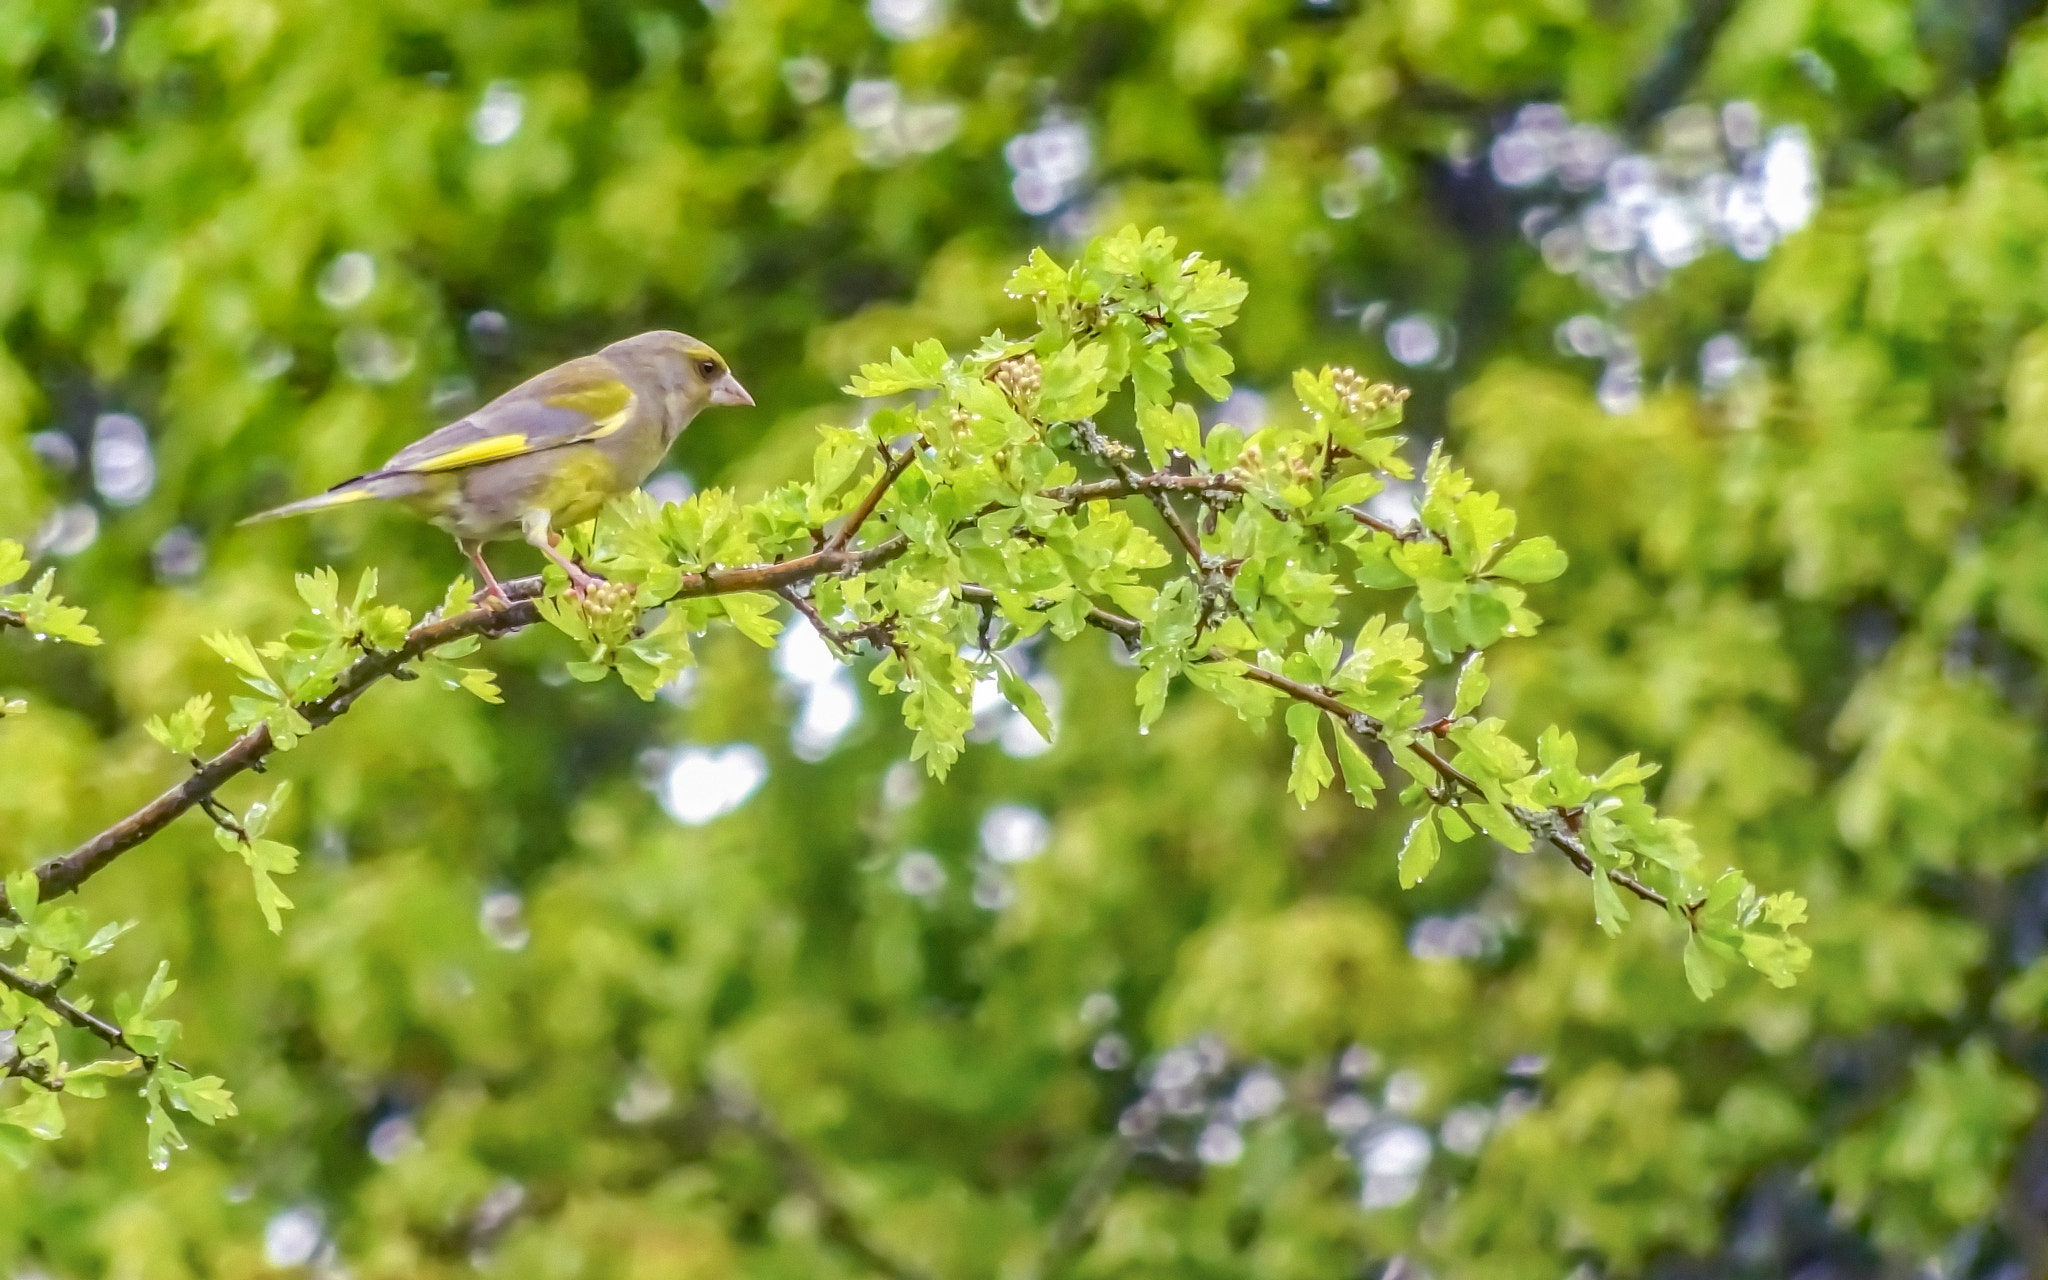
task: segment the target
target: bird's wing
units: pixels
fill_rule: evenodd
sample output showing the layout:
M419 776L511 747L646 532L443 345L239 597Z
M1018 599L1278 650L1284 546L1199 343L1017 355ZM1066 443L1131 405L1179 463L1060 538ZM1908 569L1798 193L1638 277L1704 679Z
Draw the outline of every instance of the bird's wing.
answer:
M435 431L395 454L378 474L446 472L608 436L625 425L636 409L636 394L605 358L593 356L574 360L531 379L468 416Z

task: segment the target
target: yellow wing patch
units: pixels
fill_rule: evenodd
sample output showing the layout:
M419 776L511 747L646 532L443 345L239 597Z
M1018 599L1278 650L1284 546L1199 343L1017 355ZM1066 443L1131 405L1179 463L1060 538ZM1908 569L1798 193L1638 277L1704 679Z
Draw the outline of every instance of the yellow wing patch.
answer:
M547 397L544 402L551 407L567 409L582 414L591 420L590 427L573 438L579 442L604 438L621 428L631 415L635 404L635 395L627 385L616 380L606 379L581 388Z
M429 474L453 471L567 445L593 441L609 436L627 424L637 402L631 389L616 379L607 378L546 397L542 402L549 408L563 410L585 420L581 428L560 435L511 432L478 439L417 460L399 463L397 469L417 474Z
M405 471L427 473L446 471L520 455L529 451L528 437L523 434L513 433L478 440L404 466Z

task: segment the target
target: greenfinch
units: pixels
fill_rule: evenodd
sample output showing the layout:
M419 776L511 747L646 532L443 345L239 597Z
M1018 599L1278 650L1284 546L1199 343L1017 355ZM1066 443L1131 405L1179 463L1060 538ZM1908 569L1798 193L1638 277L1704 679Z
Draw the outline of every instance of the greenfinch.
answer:
M557 549L558 530L594 517L607 500L641 486L692 419L708 405L752 406L753 400L714 349L687 334L658 330L631 337L546 371L403 449L377 470L343 481L324 493L249 517L243 524L288 517L371 499L393 500L450 534L483 577L485 599L509 600L481 553L484 543L521 536L562 568L579 595L596 580Z

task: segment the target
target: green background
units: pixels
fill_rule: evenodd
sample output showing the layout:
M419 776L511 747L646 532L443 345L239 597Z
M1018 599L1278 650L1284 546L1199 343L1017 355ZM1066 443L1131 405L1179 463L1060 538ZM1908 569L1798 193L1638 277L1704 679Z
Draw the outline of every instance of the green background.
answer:
M1156 222L1248 279L1236 385L1279 397L1293 368L1335 362L1412 386L1411 434L1440 438L1574 563L1536 596L1548 629L1496 659L1495 700L1517 727L1565 724L1595 763L1635 748L1665 762L1661 795L1717 858L1812 900L1814 968L1787 992L1742 975L1710 1004L1694 1002L1661 921L1604 938L1569 867L1468 850L1404 894L1392 866L1403 820L1285 797L1286 743L1188 695L1139 738L1128 669L1097 638L1041 651L1059 745L1035 755L1002 712L942 786L899 768L908 738L879 700L825 753L791 747L806 691L758 649L725 635L685 696L651 702L565 680L565 641L542 630L487 648L507 705L388 684L276 767L301 785L284 825L307 856L283 938L265 931L242 869L191 816L88 887L93 914L141 921L93 980L129 989L169 956L188 1066L226 1076L243 1111L152 1172L132 1100L71 1108L72 1133L0 1179L0 1266L57 1277L255 1276L282 1265L377 1276L1032 1276L1078 1202L1101 1223L1053 1265L1087 1276L1407 1276L2039 1274L2048 1261L2042 743L2048 596L2048 31L2019 0L1100 2L401 3L385 0L233 0L113 7L0 0L0 531L37 547L109 641L94 651L0 639L0 691L34 707L0 726L0 845L10 871L67 848L176 778L140 721L232 681L200 635L288 626L293 570L378 567L386 596L426 608L460 566L444 537L386 511L237 531L236 518L370 467L421 432L553 362L647 327L686 328L724 353L760 407L707 414L671 459L694 480L754 492L808 467L815 425L856 411L837 389L859 362L931 335L958 349L1029 318L999 287L1030 246ZM1571 260L1637 168L1518 187L1515 145L1544 129L1552 103L1679 192L1703 193L1719 170L1775 195L1784 224L1729 248L1708 231ZM656 794L681 748L759 750L766 780L729 814L680 824ZM1050 821L1035 857L993 860L983 820L1011 804ZM1174 1093L1167 1144L1119 1146L1118 1115ZM140 421L153 474L145 491L118 419ZM1818 170L1819 208L1800 213L1799 157Z

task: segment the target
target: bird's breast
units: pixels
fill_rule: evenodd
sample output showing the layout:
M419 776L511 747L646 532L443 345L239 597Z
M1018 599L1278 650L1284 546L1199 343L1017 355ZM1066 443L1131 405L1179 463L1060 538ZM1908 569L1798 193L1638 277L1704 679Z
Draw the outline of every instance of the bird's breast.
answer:
M489 541L519 536L521 520L533 509L547 510L553 527L564 528L594 517L609 498L632 486L621 477L615 461L595 445L572 445L469 468L460 473L459 491L436 500L428 518L459 538Z
M604 450L587 446L572 446L555 452L565 455L548 473L544 484L528 507L544 507L551 512L551 522L555 528L564 528L595 517L608 499L632 487L637 480L622 477L616 461Z

